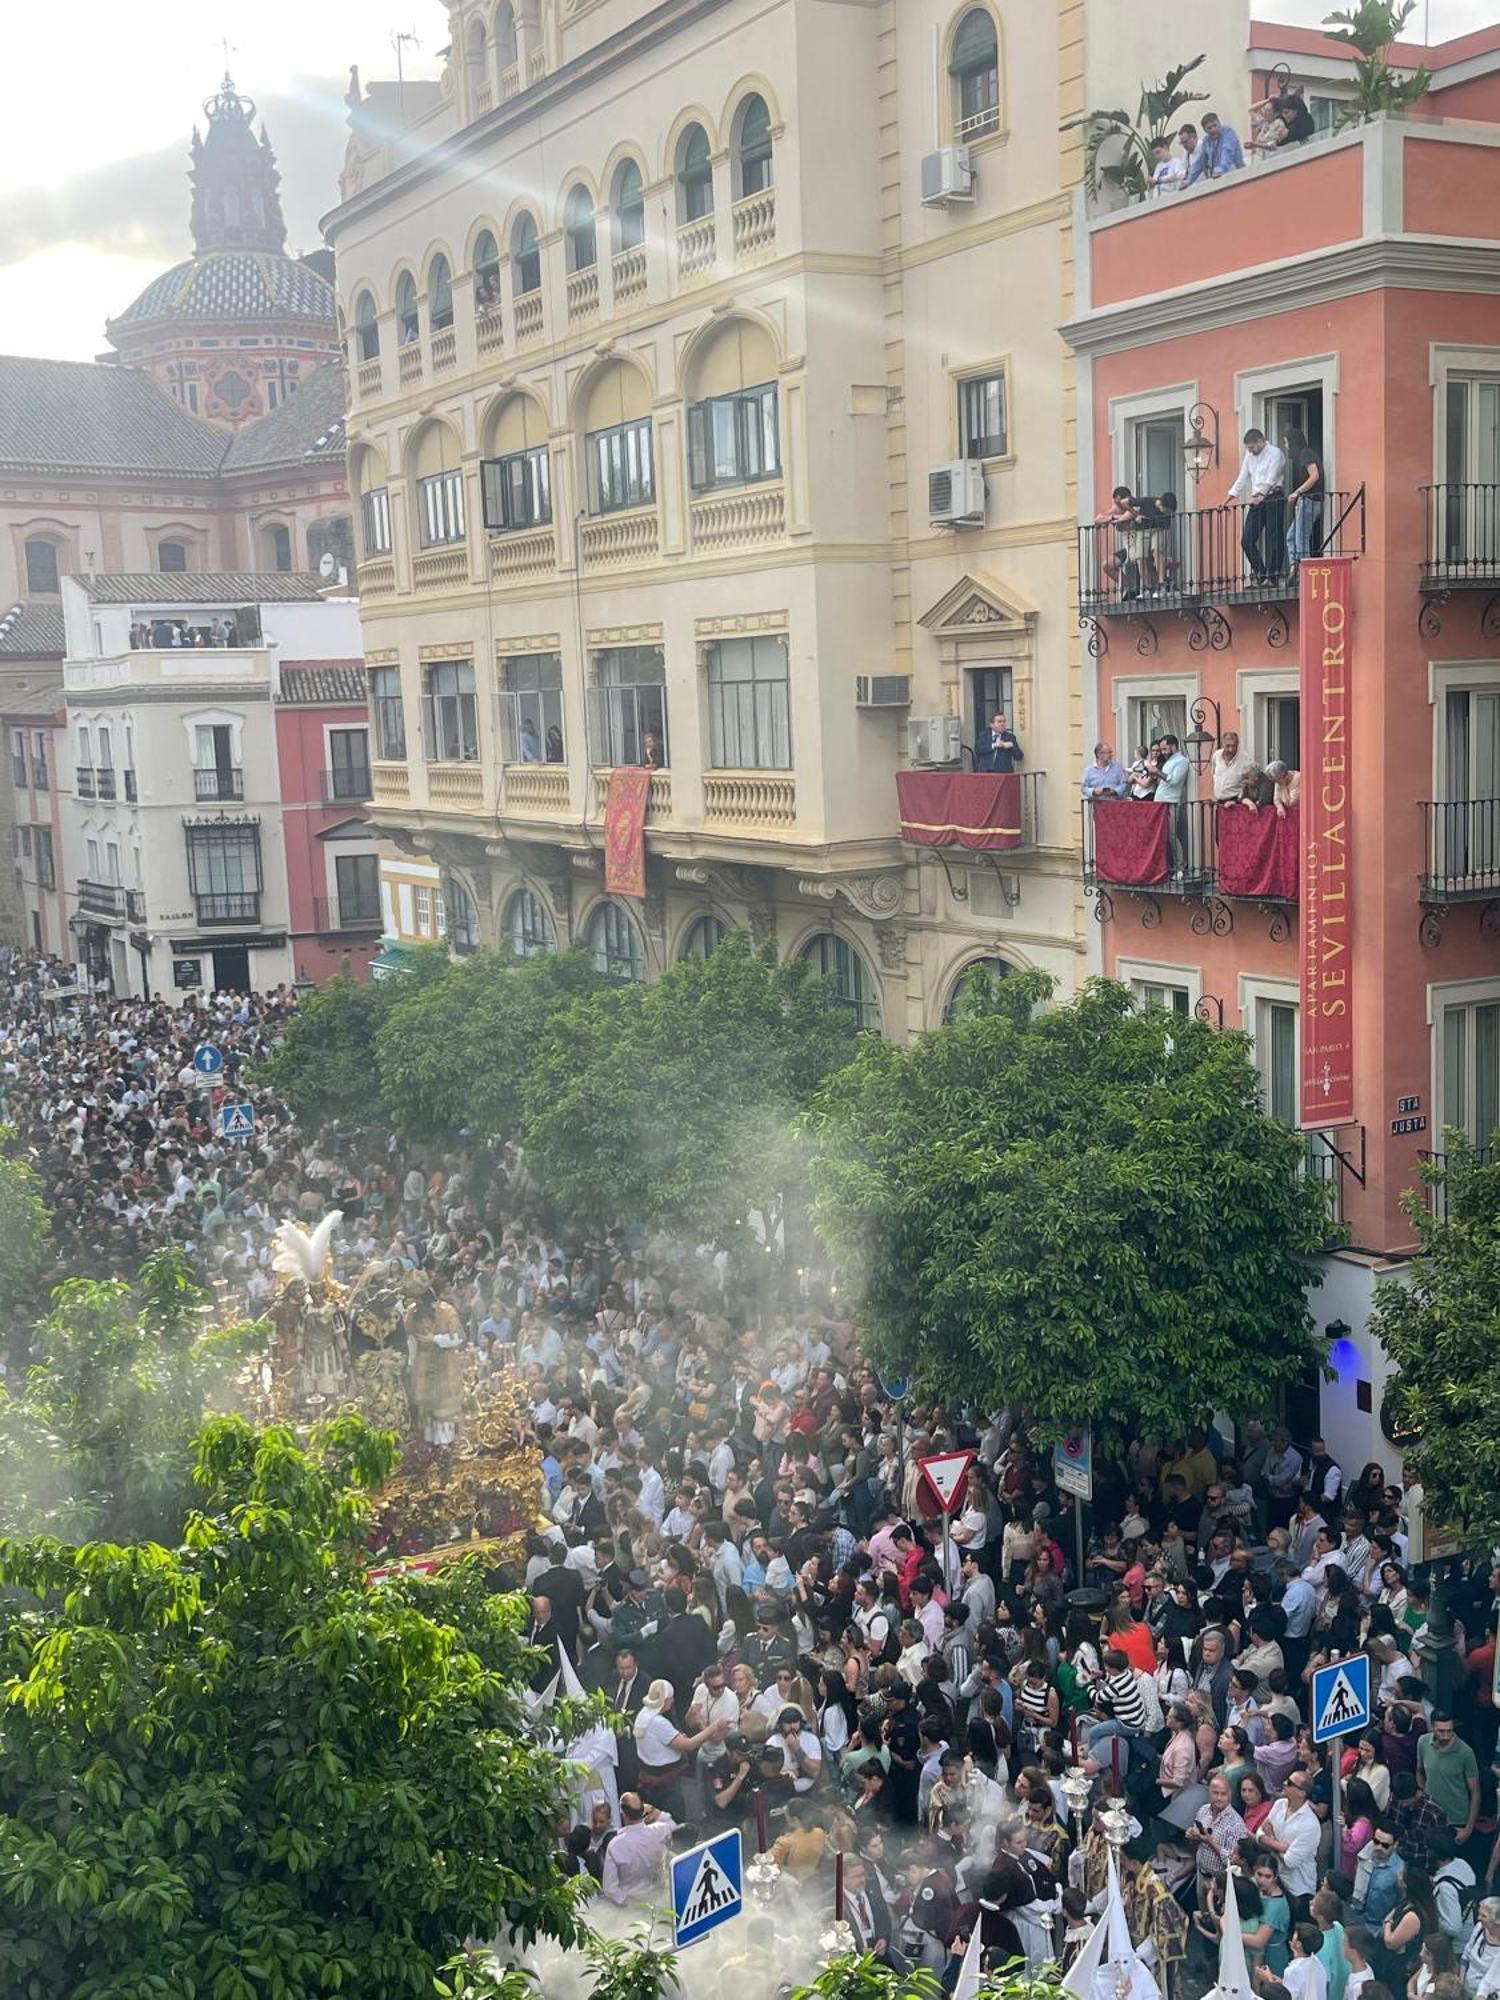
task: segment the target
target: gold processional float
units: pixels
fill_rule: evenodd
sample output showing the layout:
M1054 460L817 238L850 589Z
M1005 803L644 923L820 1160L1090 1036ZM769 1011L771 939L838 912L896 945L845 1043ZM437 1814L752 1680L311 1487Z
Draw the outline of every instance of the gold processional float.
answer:
M376 1578L397 1564L427 1571L470 1553L520 1573L528 1527L544 1524L540 1512L545 1490L526 1399L513 1375L484 1376L479 1372L475 1350L464 1342L457 1313L420 1270L394 1271L374 1259L348 1288L334 1277L329 1243L343 1213L334 1209L310 1233L288 1220L276 1230L273 1266L280 1284L269 1312L273 1332L267 1352L252 1365L243 1386L252 1413L259 1421L306 1425L349 1410L398 1435L402 1456L397 1472L380 1492L370 1542Z

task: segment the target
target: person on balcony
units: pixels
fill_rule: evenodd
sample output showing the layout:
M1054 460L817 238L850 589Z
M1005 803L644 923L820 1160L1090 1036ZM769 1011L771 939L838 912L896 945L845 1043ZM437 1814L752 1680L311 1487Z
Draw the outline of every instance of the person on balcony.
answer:
M519 734L518 750L520 763L540 762L540 744L534 719L528 717L523 717Z
M1243 147L1233 128L1223 124L1215 112L1206 112L1202 120L1202 141L1195 151L1186 175L1186 185L1191 186L1201 179L1218 179L1231 171L1244 168L1245 163Z
M1286 468L1288 516L1286 530L1286 548L1289 568L1294 572L1299 562L1319 552L1324 490L1321 457L1300 429L1290 427L1283 440Z
M991 726L979 732L975 747L975 771L1003 774L1013 773L1023 761L1023 751L1015 734L1008 726L1004 713L997 711L992 718Z
M1099 525L1116 529L1116 541L1113 557L1102 564L1103 574L1112 582L1120 585L1121 595L1138 595L1139 579L1131 558L1129 540L1135 521L1135 503L1131 488L1126 484L1113 489L1110 509L1098 517Z
M1244 435L1244 453L1238 474L1229 491L1228 500L1245 502L1241 531L1241 547L1254 582L1263 582L1280 573L1285 549L1285 497L1286 457L1280 448L1270 443L1261 430L1252 427Z
M1147 495L1136 503L1135 517L1141 554L1141 578L1149 595L1159 595L1172 589L1180 565L1173 549L1179 502L1175 492L1164 491L1154 499Z
M1192 177L1193 164L1199 147L1199 134L1196 125L1190 122L1185 122L1177 134L1178 142L1182 148L1184 163L1184 186Z
M1186 158L1174 156L1170 138L1164 136L1152 141L1153 169L1149 186L1149 193L1153 199L1178 192L1185 181L1187 170Z
M1238 732L1226 730L1221 737L1219 747L1213 754L1211 770L1212 796L1218 804L1240 800L1245 776L1253 767L1249 754L1243 750Z
M1094 745L1094 761L1086 768L1083 778L1082 789L1085 800L1100 798L1124 799L1128 786L1127 772L1115 757L1112 747L1108 742L1102 741Z
M1266 776L1273 782L1274 793L1272 802L1278 817L1285 817L1287 810L1300 805L1300 771L1289 768L1282 760L1274 760L1266 766Z
M1160 739L1163 756L1154 799L1173 808L1169 816L1170 840L1174 873L1186 873L1189 865L1189 845L1186 803L1191 765L1176 736L1169 733Z

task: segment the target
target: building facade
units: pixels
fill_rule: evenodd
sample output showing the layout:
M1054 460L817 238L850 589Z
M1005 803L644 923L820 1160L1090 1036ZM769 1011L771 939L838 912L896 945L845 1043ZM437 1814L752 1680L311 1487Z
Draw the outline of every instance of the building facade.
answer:
M1080 172L1084 73L1089 7L916 0L849 7L826 0L622 0L516 8L454 2L445 93L397 147L375 145L359 100L342 205L324 224L337 253L353 390L349 440L372 695L374 815L403 853L439 868L447 911L481 938L586 943L604 966L646 978L737 924L818 960L861 1020L899 1038L941 1021L968 966L1042 966L1070 993L1087 971L1074 813L1083 690L1071 591L1076 419L1057 325L1072 312L1071 189ZM967 759L997 710L1025 752L1015 842L987 855L902 841L895 777L913 761ZM652 766L645 898L610 899L602 878L604 793L611 768Z
M64 579L67 764L59 774L67 920L80 962L118 993L167 994L203 989L256 990L318 978L366 957L378 927L376 846L353 795L366 783L357 608L351 598L325 598L318 577L231 574L165 578L148 574Z
M1373 1282L1415 1244L1403 1197L1451 1125L1485 1148L1500 1121L1500 880L1493 840L1500 817L1500 467L1500 306L1495 279L1500 187L1500 30L1407 56L1433 71L1433 89L1410 116L1324 134L1250 169L1161 201L1079 217L1079 310L1067 327L1092 420L1082 441L1080 598L1093 666L1089 729L1125 762L1167 731L1181 740L1196 772L1182 808L1101 798L1082 808L1083 867L1106 972L1130 983L1138 998L1248 1033L1271 1114L1307 1129L1308 1170L1327 1181L1346 1245L1319 1260L1322 1285L1310 1295L1337 1377L1321 1387L1322 1431L1346 1463L1393 1455L1380 1430L1386 1364L1365 1329ZM1295 558L1349 558L1347 773L1303 715L1302 618ZM1352 1035L1352 1106L1343 1123L1326 1123L1303 1097L1307 925L1315 915L1346 976ZM1347 948L1329 933L1330 901L1304 909L1299 865L1312 805L1332 812L1347 871ZM1211 755L1229 731L1259 767L1277 759L1302 774L1299 807L1215 802ZM1335 44L1256 24L1256 61L1287 60L1336 100L1348 77ZM1289 448L1290 467L1255 514L1231 496L1249 429ZM1156 500L1170 486L1180 505L1124 531L1103 520L1120 485ZM1311 461L1322 479L1292 511L1286 500Z

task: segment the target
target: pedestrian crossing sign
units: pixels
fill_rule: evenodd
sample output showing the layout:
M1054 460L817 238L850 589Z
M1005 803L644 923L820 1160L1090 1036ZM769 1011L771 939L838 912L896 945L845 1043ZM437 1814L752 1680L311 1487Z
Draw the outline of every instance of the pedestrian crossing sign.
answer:
M1365 1729L1370 1723L1370 1660L1368 1654L1358 1654L1331 1662L1314 1672L1312 1693L1313 1740L1319 1743Z
M675 1946L681 1948L695 1942L743 1912L741 1833L736 1827L672 1860L671 1875Z
M226 1102L219 1107L219 1127L221 1136L227 1138L247 1138L253 1136L255 1121L254 1106L247 1102Z

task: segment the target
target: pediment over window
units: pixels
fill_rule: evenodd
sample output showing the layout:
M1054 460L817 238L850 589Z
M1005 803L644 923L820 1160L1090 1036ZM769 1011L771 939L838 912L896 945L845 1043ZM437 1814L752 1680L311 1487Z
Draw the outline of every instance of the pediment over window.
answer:
M983 574L969 573L958 580L918 621L922 628L934 634L951 637L975 634L1029 636L1038 615L1037 609Z

